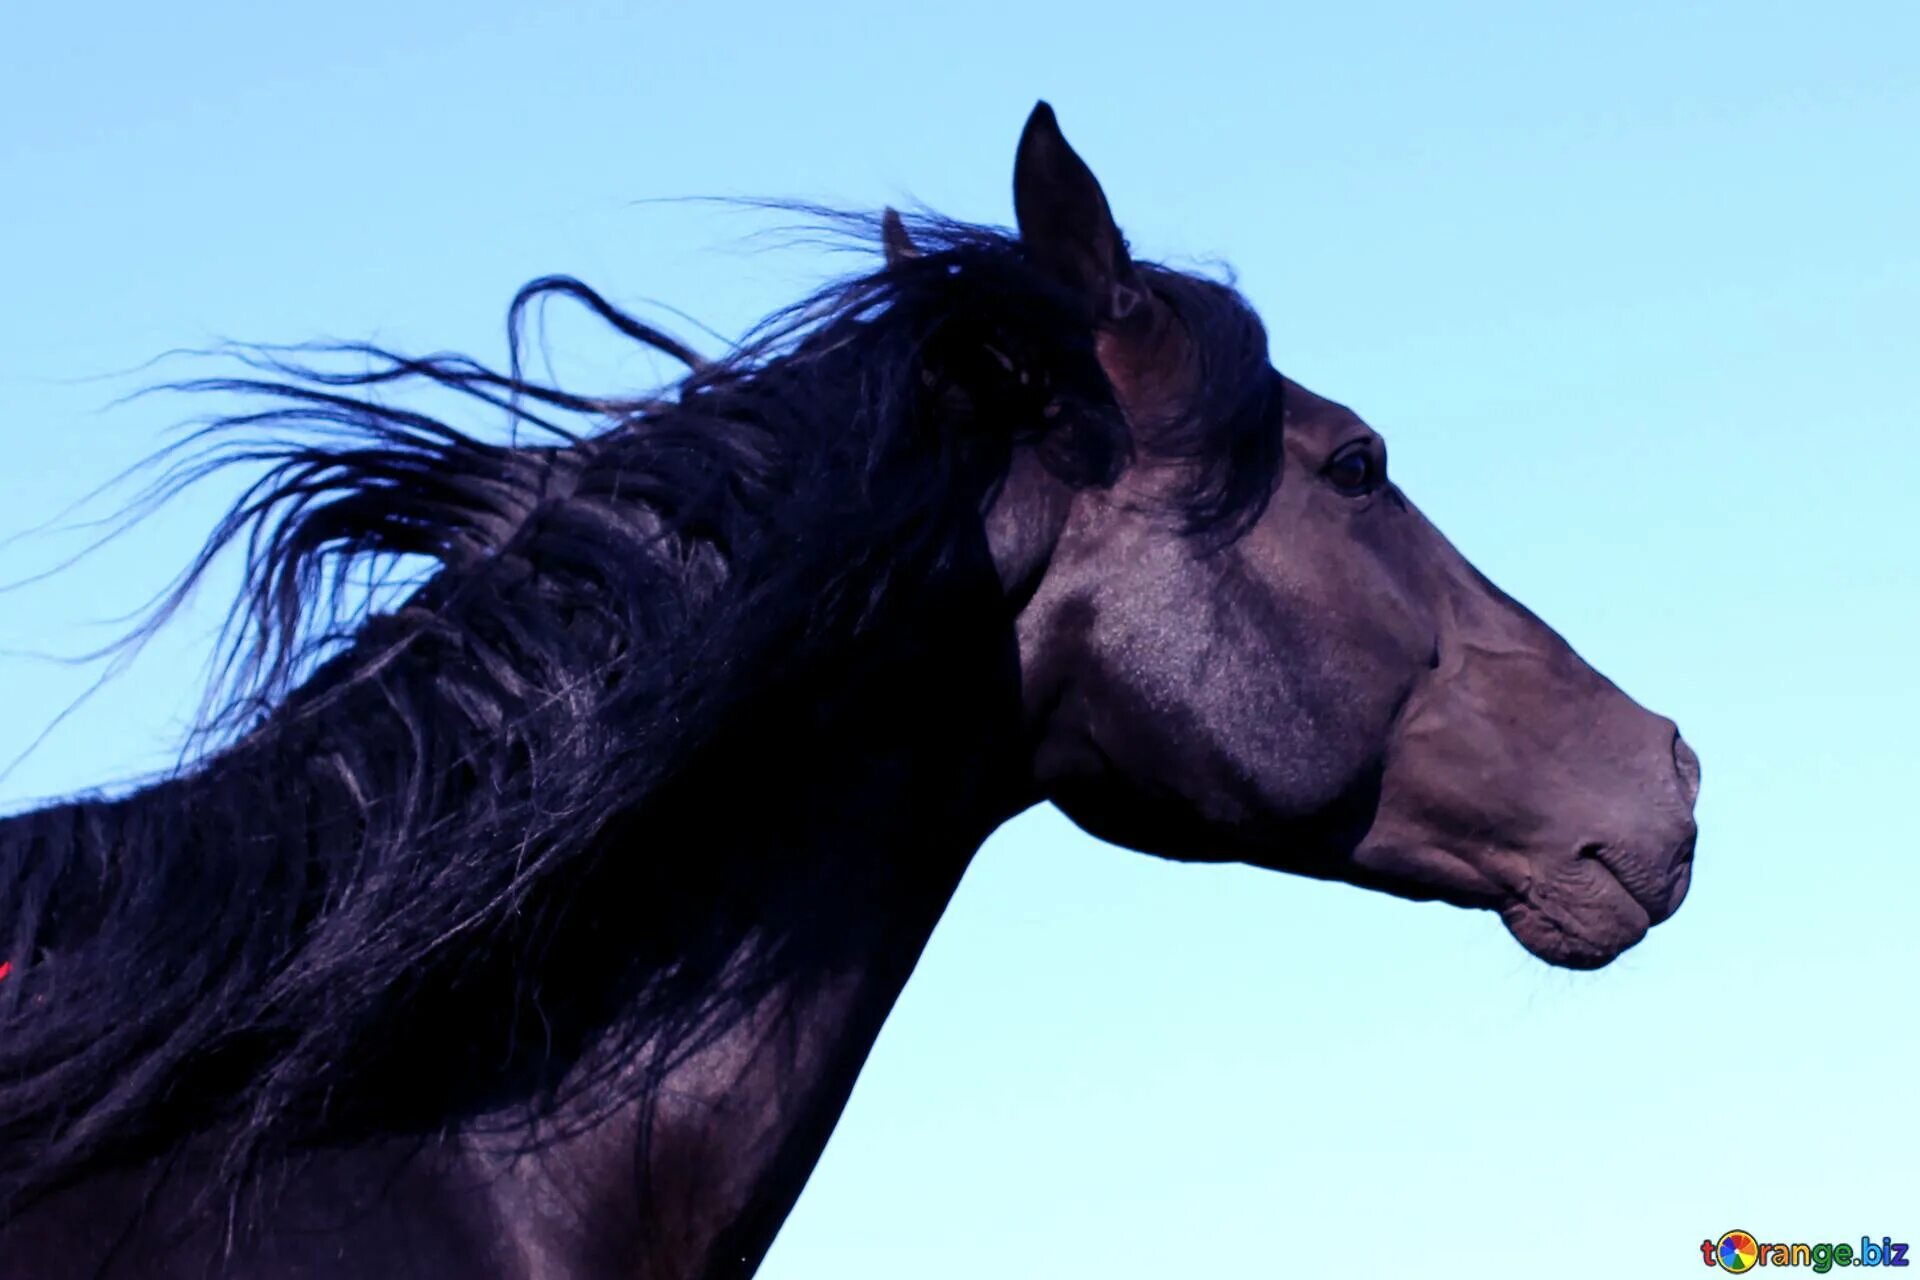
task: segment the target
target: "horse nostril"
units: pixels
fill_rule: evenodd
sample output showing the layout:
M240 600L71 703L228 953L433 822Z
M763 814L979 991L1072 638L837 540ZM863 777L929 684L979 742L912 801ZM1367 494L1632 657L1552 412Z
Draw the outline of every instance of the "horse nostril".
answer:
M1691 806L1696 802L1700 786L1701 772L1699 758L1676 730L1673 741L1673 757L1676 770L1682 782L1687 804Z

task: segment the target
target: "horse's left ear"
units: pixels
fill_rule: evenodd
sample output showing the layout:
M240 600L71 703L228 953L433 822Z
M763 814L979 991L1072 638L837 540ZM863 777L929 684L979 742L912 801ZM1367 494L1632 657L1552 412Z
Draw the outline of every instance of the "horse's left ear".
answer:
M1147 298L1102 190L1092 171L1065 140L1051 107L1044 100L1036 105L1026 124L1019 144L1014 175L1014 198L1021 243L1034 262L1083 300L1096 327L1113 327L1142 312Z
M888 207L884 212L881 223L881 235L886 264L891 268L921 256L921 251L913 241L900 215L895 209Z

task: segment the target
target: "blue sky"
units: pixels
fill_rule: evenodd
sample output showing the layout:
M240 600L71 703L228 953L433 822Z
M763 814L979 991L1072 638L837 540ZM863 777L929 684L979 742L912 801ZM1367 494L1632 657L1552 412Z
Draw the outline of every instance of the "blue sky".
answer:
M887 5L399 4L131 6L11 10L0 35L0 525L25 530L148 450L179 405L102 406L138 381L106 376L179 344L340 336L498 356L500 308L524 278L570 270L630 304L662 299L731 334L840 264L752 243L753 219L656 198L694 194L799 195L861 205L916 199L962 217L1006 221L1013 140L1035 97L1052 99L1140 252L1181 262L1229 261L1270 327L1276 364L1385 431L1399 482L1476 562L1641 701L1677 718L1705 762L1698 872L1685 909L1612 968L1575 976L1530 961L1492 918L1248 870L1173 867L1101 846L1046 810L1016 821L986 847L877 1047L846 1118L763 1271L768 1277L1699 1275L1699 1239L1738 1225L1768 1240L1920 1236L1913 990L1920 975L1920 847L1907 818L1920 768L1920 550L1920 237L1920 10L1906 4L1546 5ZM192 698L211 613L202 611L0 781L0 804L125 776L164 760ZM0 599L0 649L79 649L182 562L215 510L211 493L71 571ZM82 671L0 657L0 750L11 759L85 686ZM565 319L553 335L562 371L620 386L652 375ZM70 543L48 536L0 547L0 578L45 568Z

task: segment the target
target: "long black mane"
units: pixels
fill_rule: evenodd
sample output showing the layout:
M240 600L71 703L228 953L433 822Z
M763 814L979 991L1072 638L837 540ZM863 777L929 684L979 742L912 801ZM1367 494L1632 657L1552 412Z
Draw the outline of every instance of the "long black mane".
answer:
M792 963L793 939L762 920L748 950L705 909L744 868L673 834L672 794L704 752L834 653L882 631L898 601L945 571L1024 441L1068 484L1105 484L1123 464L1131 442L1077 310L1004 233L930 218L914 221L923 255L835 285L774 318L711 364L569 278L534 281L514 301L506 372L457 356L408 357L374 347L243 351L241 373L179 385L248 401L164 454L154 499L235 464L259 472L154 616L162 620L230 546L246 568L200 757L176 776L119 799L84 799L0 821L0 1149L0 1213L102 1166L168 1150L195 1131L224 1134L211 1186L238 1187L271 1155L365 1129L425 1133L508 1096L550 1098L563 1066L608 1065L567 1076L639 1091ZM1143 275L1194 336L1196 394L1168 435L1203 466L1186 514L1194 528L1234 528L1260 509L1279 463L1262 331L1228 287L1147 266ZM641 399L579 395L525 376L516 352L527 306L555 295L582 302L635 342L690 364L675 387ZM494 443L383 397L411 384L434 388L509 421L513 443ZM837 223L879 243L876 220ZM617 937L596 911L618 901Z

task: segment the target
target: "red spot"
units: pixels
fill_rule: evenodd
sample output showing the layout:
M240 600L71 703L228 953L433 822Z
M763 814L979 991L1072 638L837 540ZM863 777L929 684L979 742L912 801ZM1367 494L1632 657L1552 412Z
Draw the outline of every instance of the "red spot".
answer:
M0 961L0 979L4 979L10 971L11 967L10 962Z

